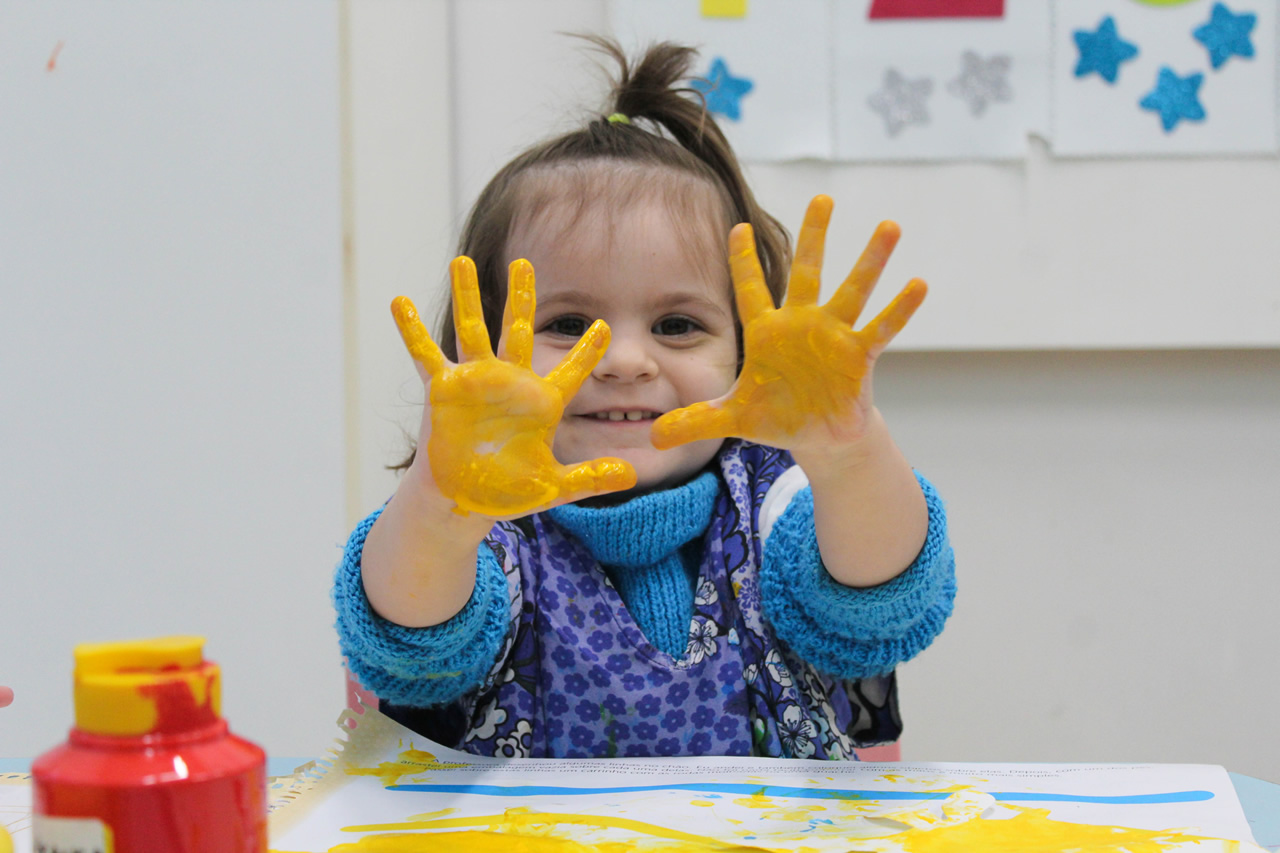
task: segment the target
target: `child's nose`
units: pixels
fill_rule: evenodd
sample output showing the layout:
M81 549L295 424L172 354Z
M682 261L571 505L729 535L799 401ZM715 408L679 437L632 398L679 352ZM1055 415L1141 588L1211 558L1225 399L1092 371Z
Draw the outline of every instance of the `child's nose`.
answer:
M639 336L624 334L613 336L603 356L591 374L597 379L627 382L643 381L657 376L658 366L645 340Z

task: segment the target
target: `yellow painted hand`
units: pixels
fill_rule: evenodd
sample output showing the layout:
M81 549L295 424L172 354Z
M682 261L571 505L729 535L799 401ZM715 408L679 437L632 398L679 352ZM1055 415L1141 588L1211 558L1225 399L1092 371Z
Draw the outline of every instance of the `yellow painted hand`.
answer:
M730 265L744 337L744 363L737 381L723 397L666 413L653 424L652 443L661 450L698 439L738 437L791 450L829 449L858 440L871 407L870 374L876 358L906 323L927 294L925 282L913 278L877 317L858 332L852 328L876 283L901 233L894 222L881 222L852 271L827 304L817 305L825 236L833 203L827 196L818 196L810 203L798 239L783 307L775 308L761 269L750 224L738 224L729 235Z
M450 266L460 364L450 363L426 331L411 300L402 296L393 300L392 311L407 349L421 368L428 385L431 424L426 448L432 476L441 494L455 502L457 511L501 518L515 517L559 504L632 487L637 479L632 465L620 459L602 458L571 466L560 465L552 454L551 443L565 406L601 358L610 338L607 324L597 320L559 364L544 379L531 370L535 297L533 268L526 259L516 260L510 267L508 300L504 318L505 340L501 357L495 357L483 319L474 263L460 256Z

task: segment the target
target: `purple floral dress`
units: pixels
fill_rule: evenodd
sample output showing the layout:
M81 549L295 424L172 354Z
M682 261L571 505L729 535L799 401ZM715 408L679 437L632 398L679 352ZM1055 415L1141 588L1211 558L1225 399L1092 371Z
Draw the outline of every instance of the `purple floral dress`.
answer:
M798 659L766 619L761 603L761 544L755 528L760 504L775 479L794 464L787 452L739 441L727 442L718 459L722 484L705 534L686 651L678 660L649 644L600 564L581 541L567 534L547 513L495 526L488 539L507 579L510 623L495 663L479 687L444 705L414 708L383 702L384 712L438 742L477 754L514 757L573 757L721 755L854 759L854 748L896 741L901 731L893 672L857 680L831 678Z

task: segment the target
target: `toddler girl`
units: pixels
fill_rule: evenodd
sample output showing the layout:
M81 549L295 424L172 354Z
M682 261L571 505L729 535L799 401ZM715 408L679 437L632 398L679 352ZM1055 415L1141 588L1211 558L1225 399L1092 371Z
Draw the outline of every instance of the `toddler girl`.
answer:
M896 448L871 395L871 367L925 294L916 280L859 333L851 328L897 239L896 225L884 223L832 301L818 306L818 277L831 200L817 197L806 215L792 264L785 230L758 206L722 133L689 91L676 88L695 56L689 48L658 44L632 65L614 44L598 41L621 68L608 116L521 153L492 179L471 210L453 266L452 316L434 344L406 298L392 309L429 392L416 453L391 501L356 527L333 590L341 644L352 671L389 715L439 743L478 754L531 757L710 755L855 758L854 749L895 741L900 731L893 669L929 644L950 613L956 584L942 502Z

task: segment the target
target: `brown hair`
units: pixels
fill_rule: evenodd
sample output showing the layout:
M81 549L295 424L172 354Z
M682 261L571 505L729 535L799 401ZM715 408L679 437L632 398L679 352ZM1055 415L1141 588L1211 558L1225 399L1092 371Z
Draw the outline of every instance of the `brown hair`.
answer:
M492 342L499 339L507 285L507 243L514 228L547 202L541 177L575 180L580 188L595 195L605 194L595 169L584 173L581 166L601 166L615 174L637 170L666 172L673 177L705 182L723 207L726 226L719 245L724 247L728 228L741 221L752 224L765 279L777 305L782 300L790 257L789 240L785 227L760 207L725 136L707 112L700 91L676 85L687 78L697 54L693 48L666 42L652 45L633 63L616 42L599 36L582 36L619 66L605 114L574 130L535 145L514 158L491 179L475 201L460 236L457 253L475 261L485 320ZM440 315L437 341L449 359L457 359L451 296ZM687 214L694 201L670 198L689 182L677 180L667 201Z

